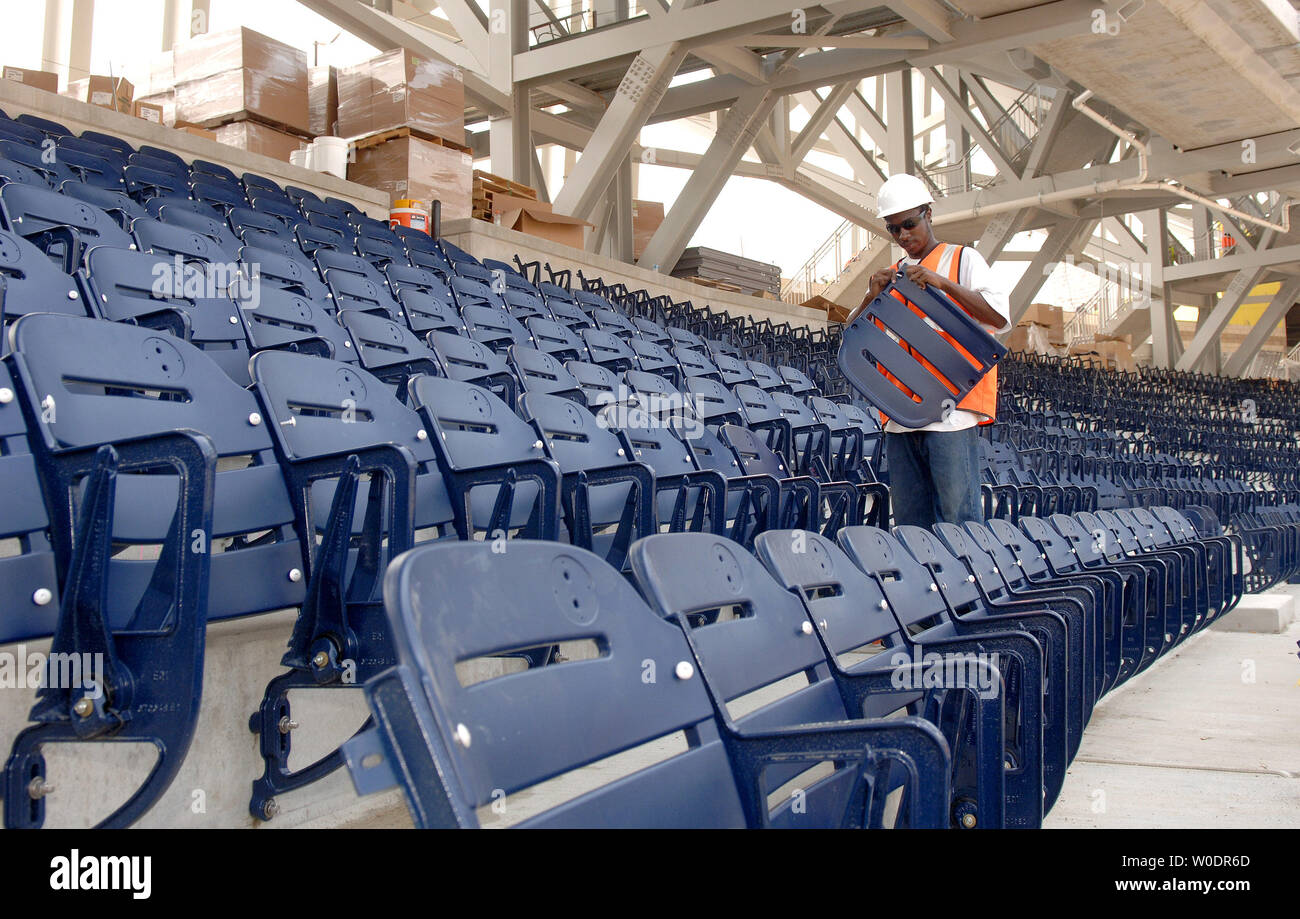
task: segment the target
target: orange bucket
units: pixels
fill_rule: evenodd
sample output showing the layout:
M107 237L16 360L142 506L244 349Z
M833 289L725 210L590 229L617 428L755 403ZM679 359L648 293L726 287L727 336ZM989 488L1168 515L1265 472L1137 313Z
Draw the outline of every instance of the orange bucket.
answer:
M390 213L390 226L396 227L401 226L427 233L429 232L429 217L428 212L421 201L410 199L399 199L394 201Z

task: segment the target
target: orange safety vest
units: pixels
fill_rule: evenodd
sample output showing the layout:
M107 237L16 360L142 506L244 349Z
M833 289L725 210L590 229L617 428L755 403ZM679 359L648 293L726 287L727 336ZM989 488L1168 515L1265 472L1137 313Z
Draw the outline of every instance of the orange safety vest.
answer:
M957 405L958 409L970 412L978 417L980 425L992 424L996 418L997 396L997 367L993 366L988 372ZM939 267L950 244L940 243L919 263L924 267L942 275ZM947 271L948 278L958 284L963 246L951 245L953 251ZM905 341L899 341L916 359L945 385L949 385L935 367L914 351ZM946 332L936 329L940 335L954 345L960 353L974 365L979 363ZM881 366L880 371L902 391L910 395L912 391ZM924 312L896 291L890 291L893 296L906 303L918 315L924 317ZM881 425L888 422L888 416L881 412ZM884 324L876 319L876 324L884 330ZM901 260L893 266L898 270Z

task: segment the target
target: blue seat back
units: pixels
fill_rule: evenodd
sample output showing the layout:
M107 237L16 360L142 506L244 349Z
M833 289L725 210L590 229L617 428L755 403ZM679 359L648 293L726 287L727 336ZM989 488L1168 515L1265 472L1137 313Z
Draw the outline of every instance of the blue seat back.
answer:
M585 398L576 380L555 357L537 349L513 344L508 351L507 360L519 381L523 393L555 394L576 401L585 406Z
M250 289L248 297L235 297L243 316L251 351L273 349L312 354L348 363L357 363L359 358L348 334L322 305L302 295L269 284Z
M380 315L349 309L337 313L338 321L349 333L362 367L397 388L399 395L405 395L405 379L414 374L445 375L439 356L404 325Z

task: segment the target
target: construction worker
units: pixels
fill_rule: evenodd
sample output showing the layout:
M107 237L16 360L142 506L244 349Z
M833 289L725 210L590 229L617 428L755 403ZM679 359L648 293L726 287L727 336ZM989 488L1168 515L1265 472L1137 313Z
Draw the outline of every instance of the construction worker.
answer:
M928 528L937 522L960 523L983 520L980 480L981 463L977 425L993 423L996 413L997 389L996 366L956 405L947 409L942 419L919 429L908 429L883 416L891 500L895 525L915 525ZM935 202L925 184L913 175L893 175L882 185L878 195L878 211L894 241L906 254L895 265L872 274L868 293L849 321L880 293L900 268L919 287L933 286L954 301L991 333L1010 328L1008 295L995 281L986 260L973 248L939 242L933 234L931 205Z

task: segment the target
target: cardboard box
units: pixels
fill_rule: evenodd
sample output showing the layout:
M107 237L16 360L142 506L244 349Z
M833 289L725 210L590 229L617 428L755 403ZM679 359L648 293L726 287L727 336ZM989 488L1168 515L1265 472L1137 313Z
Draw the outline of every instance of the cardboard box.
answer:
M178 120L211 127L251 116L289 130L305 134L309 131L306 53L245 28L199 36L175 47L174 55L176 116Z
M341 69L338 73L338 136L358 137L405 126L459 143L464 144L464 78L460 68L442 61L415 56L406 49L396 49L356 66Z
M851 312L850 308L844 307L820 295L815 295L803 301L802 306L824 311L827 315L828 321L846 323Z
M201 127L196 125L177 123L175 129L189 134L207 139L217 141L218 137L215 131Z
M50 92L58 93L59 75L55 73L7 66L3 66L3 79L10 80Z
M256 121L238 121L216 127L212 132L215 140L250 152L271 157L289 163L289 154L305 145L308 141L300 136L284 132Z
M308 125L311 136L334 135L338 118L338 85L337 68L330 66L309 67L308 74Z
M161 110L161 124L172 126L176 124L176 109L173 92L169 90L155 95L137 97L134 105L138 117L145 117L147 121L153 119L139 113L142 108Z
M88 77L71 82L62 95L90 104L126 113L133 113L134 87L127 79L97 75L93 75Z
M443 220L470 218L473 162L470 154L413 136L404 136L355 150L355 160L348 165L348 180L387 192L391 201L403 198L417 199L429 207L435 199L442 203L441 216Z
M638 260L664 219L665 212L663 202L633 200L633 251L634 259Z
M133 111L136 117L159 125L164 125L165 109L163 105L140 101L136 101L133 107Z

